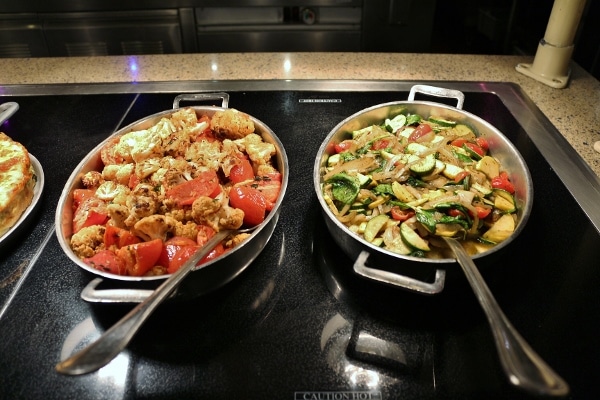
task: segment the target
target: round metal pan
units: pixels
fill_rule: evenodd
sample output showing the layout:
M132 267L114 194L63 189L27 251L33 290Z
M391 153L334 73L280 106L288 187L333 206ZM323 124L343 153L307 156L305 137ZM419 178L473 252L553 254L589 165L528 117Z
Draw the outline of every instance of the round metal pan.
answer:
M207 93L205 94L186 94L175 97L172 110L166 110L141 119L115 132L100 143L79 163L70 176L63 189L58 204L55 216L56 234L61 247L70 260L82 269L106 281L125 282L126 289L113 289L104 291L107 295L103 297L103 291L96 291L94 295L89 295L99 283L98 279L92 281L89 288L84 289L85 299L94 302L138 302L148 295L148 289L158 286L167 276L121 276L94 269L77 257L70 247L73 214L72 205L73 200L72 193L75 188L82 187L80 177L90 170L101 170L100 150L113 138L133 131L146 129L156 124L160 119L173 113L182 101L221 101L221 107L213 106L190 106L199 114L211 116L218 111L228 108L229 95L225 93ZM250 116L255 126L255 133L261 136L263 140L274 145L276 149L276 166L282 176L282 185L278 200L263 222L254 230L249 238L231 250L205 264L202 269L195 270L186 279L172 297L188 298L198 296L212 291L226 284L240 274L261 252L269 240L277 224L282 202L287 186L289 171L287 155L280 140L270 128L258 119ZM119 287L125 286L119 283Z
M333 145L347 138L349 132L374 124L379 124L387 118L391 118L401 111L418 114L426 117L431 115L468 124L473 127L479 136L486 138L490 146L490 152L509 173L516 190L515 199L518 207L516 228L512 235L506 240L486 251L473 256L474 260L493 254L508 246L523 229L529 217L533 201L533 187L529 170L523 158L515 147L498 129L479 117L463 110L464 94L459 91L423 85L415 85L411 89L407 100L380 104L364 109L348 117L333 128L321 145L315 161L313 174L314 186L327 227L335 241L348 256L355 261L353 268L356 273L371 279L398 286L411 291L430 295L442 292L446 277L446 268L451 265L457 265L454 258L429 259L397 254L372 244L350 231L331 211L323 198L321 169L324 167ZM413 100L418 92L441 98L457 99L457 108L436 102Z

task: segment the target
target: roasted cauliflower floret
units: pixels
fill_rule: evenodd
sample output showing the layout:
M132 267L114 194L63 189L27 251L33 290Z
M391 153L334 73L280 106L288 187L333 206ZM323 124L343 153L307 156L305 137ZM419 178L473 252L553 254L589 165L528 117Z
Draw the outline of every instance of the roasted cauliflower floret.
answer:
M161 158L149 158L135 164L135 172L136 176L140 179L144 179L149 176L158 171L161 166Z
M276 168L269 164L263 164L258 166L257 170L256 175L261 176L263 176L279 172Z
M104 178L103 178L101 173L97 171L89 171L83 175L81 179L82 183L85 187L90 189L99 187L104 181Z
M162 151L164 155L175 157L183 157L191 143L191 132L188 128L183 130L174 132L167 138L163 140L162 147Z
M126 160L132 160L137 163L149 158L160 156L162 151L163 140L168 138L176 129L168 119L163 118L158 123L147 130L133 131L121 136L120 140L114 147L113 151L113 156L117 158L122 158Z
M211 120L211 128L218 139L231 139L233 140L242 138L254 132L254 123L248 115L235 109L230 108L223 111L217 111L213 116Z
M135 167L133 163L126 164L113 164L105 166L102 172L102 176L104 180L116 181L116 182L124 185L128 185L131 175L134 173Z
M174 236L181 236L189 238L195 241L197 240L198 232L199 231L198 226L195 222L191 221L185 222L177 221L173 232Z
M192 215L196 223L210 226L213 229L218 232L222 229L238 229L243 224L244 213L242 210L231 207L224 202L223 199L216 198L214 199L206 196L202 196L197 198L192 205Z
M159 207L157 197L153 190L154 189L144 190L149 185L141 184L136 187L136 189L127 197L126 204L129 210L130 216L139 219L155 214ZM143 189L139 190L141 186Z
M110 223L120 228L126 228L133 225L136 221L130 218L129 210L126 205L116 204L109 204L107 207L108 214L110 218Z
M225 139L222 143L222 149L221 168L225 176L229 177L231 169L235 165L240 163L240 159L246 157L235 142L231 140Z
M199 165L207 167L212 170L218 171L220 163L223 156L221 152L221 145L219 141L200 140L196 142L191 143L184 156L186 160L189 160Z
M172 114L170 119L174 127L178 130L182 130L188 128L193 128L197 125L198 121L196 113L194 109L187 107L189 108L182 108Z
M130 193L130 189L126 186L112 181L106 181L97 188L96 193L96 197L102 200L109 202L114 202L118 204L123 204L126 200L126 196Z
M233 248L241 243L249 237L252 235L248 233L240 233L225 241L224 243L224 247L228 249Z
M252 162L258 165L266 164L270 164L272 156L276 155L276 149L273 144L263 141L261 136L254 134L250 134L242 139L236 140L236 144L246 151Z
M166 189L170 188L186 181L188 181L194 178L196 173L196 166L181 159L179 159L174 161L171 167L167 169L163 177L163 181L162 182Z
M105 227L101 225L92 225L94 226L85 227L81 229L76 233L72 235L70 243L71 247L76 255L81 258L92 257L97 251L102 249L104 245L104 239Z
M155 214L141 219L135 223L133 230L134 233L145 241L149 241L155 239L160 239L164 241L166 240L168 235L173 233L178 222L173 218L158 214Z

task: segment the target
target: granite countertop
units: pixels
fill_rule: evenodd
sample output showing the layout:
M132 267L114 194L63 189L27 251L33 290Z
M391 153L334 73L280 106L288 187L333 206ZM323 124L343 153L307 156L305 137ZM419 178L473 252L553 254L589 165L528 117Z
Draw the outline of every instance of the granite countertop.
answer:
M515 67L520 63L533 63L533 56L519 56L381 53L225 53L221 54L196 54L52 58L0 59L0 69L5 72L0 76L0 85L59 84L206 80L335 79L387 80L470 81L513 82L521 87L585 161L596 175L600 177L600 104L600 82L575 63L571 62L571 75L569 84L563 89L554 89L516 71Z

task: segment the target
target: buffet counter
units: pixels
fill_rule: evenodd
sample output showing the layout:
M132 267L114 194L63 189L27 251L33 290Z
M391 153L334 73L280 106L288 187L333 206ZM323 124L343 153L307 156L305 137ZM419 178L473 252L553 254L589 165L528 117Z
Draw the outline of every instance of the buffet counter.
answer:
M328 131L346 116L375 104L405 101L417 83L447 87L465 93L464 111L480 117L506 135L527 162L535 192L528 222L509 247L477 259L477 265L502 309L538 354L568 383L570 400L598 398L600 388L590 384L600 368L600 351L594 344L599 334L600 304L595 299L600 280L597 262L600 257L600 163L593 147L597 140L599 82L575 64L569 87L555 90L516 72L516 64L532 62L528 57L361 53L251 53L122 57L21 59L1 59L0 103L17 102L20 109L1 126L5 134L24 144L35 160L37 198L16 230L0 239L0 353L6 361L0 368L0 398L255 398L476 399L485 398L540 399L537 390L521 388L502 371L487 320L457 264L426 269L403 262L381 263L382 258L346 255L315 203L313 164ZM161 282L120 280L81 268L68 255L60 229L72 226L69 203L63 203L64 184L77 176L76 166L112 132L181 104L184 94L211 93L231 106L258 118L279 136L291 171L280 216L270 219L277 225L255 259L244 257L243 270L223 286L204 293L199 287L212 281L199 273L221 273L223 269L207 265L176 289L131 341L108 365L82 376L69 376L56 365L96 339ZM390 275L436 289L427 295L379 279Z
M306 79L327 80L372 80L514 82L521 87L589 166L596 176L600 176L600 155L594 149L594 143L600 140L598 128L600 124L600 82L573 62L570 83L565 89L554 89L516 71L515 66L520 63L532 63L532 57L520 56L380 53L228 53L224 54L198 54L18 59L0 59L0 67L4 72L0 78L0 85L31 85L134 82L240 80L302 80Z

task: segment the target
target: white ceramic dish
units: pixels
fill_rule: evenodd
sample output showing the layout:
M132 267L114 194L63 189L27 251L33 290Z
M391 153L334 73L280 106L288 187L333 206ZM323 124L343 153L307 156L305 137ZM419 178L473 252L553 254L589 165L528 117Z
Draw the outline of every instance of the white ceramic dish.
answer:
M23 223L32 213L36 209L42 193L44 186L45 180L43 171L42 167L40 163L34 156L30 154L30 159L37 179L36 183L34 187L34 194L32 200L30 204L25 210L21 216L15 224L6 232L0 237L0 245L13 234L14 234Z

